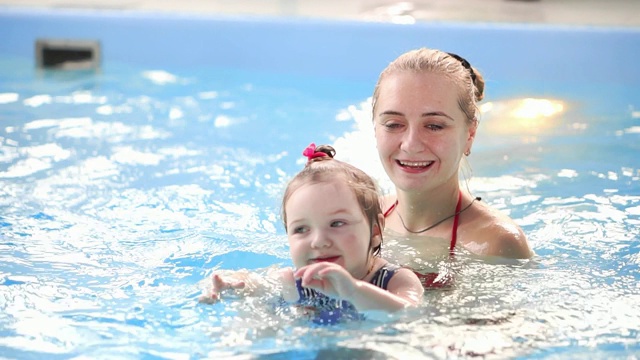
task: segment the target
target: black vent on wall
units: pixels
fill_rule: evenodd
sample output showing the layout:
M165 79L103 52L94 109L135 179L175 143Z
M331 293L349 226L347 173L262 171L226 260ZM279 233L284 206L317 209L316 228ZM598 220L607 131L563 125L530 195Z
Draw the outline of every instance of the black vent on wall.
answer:
M36 64L38 68L42 68L72 70L93 69L99 69L100 65L101 51L99 41L85 40L55 39L37 39L35 46Z

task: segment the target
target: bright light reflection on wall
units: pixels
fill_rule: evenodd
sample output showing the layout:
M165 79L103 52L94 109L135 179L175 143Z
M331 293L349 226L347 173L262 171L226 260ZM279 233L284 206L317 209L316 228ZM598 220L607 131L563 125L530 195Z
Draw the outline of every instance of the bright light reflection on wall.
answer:
M494 121L488 121L487 125L492 132L507 134L538 135L545 133L559 125L558 117L567 110L565 103L559 100L550 99L526 98L504 101L489 102L480 106L480 110L484 117L489 117Z

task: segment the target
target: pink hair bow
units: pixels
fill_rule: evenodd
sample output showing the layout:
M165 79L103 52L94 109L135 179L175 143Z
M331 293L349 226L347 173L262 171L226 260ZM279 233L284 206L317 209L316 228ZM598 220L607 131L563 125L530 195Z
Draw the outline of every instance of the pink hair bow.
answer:
M305 148L302 154L308 158L308 162L315 158L320 157L328 156L326 153L322 152L317 152L315 143L311 143L307 148Z

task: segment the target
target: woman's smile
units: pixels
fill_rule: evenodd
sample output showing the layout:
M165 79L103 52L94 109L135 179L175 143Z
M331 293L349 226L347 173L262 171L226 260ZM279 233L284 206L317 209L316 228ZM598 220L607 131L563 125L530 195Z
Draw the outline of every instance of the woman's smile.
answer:
M409 171L414 172L421 172L428 169L429 168L434 164L434 161L412 161L396 160L396 163L402 168Z

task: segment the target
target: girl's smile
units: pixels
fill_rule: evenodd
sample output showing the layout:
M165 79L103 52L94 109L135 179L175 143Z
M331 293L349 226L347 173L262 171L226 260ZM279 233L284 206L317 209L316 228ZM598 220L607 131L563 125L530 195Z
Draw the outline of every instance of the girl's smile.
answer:
M324 262L330 262L334 263L339 261L341 257L339 256L323 256L319 257L313 258L309 260L309 263Z

